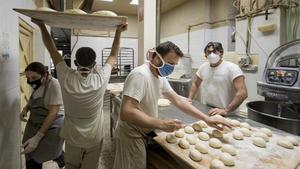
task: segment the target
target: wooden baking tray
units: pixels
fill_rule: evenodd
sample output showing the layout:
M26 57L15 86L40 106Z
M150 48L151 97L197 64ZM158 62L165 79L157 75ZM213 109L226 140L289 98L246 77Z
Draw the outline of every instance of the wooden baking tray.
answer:
M252 144L252 137L244 137L244 141L239 141L232 138L232 134L228 133L229 140L220 139L223 144L230 144L234 146L237 150L237 154L238 155L234 156L235 162L235 166L227 168L232 169L230 168L239 169L296 169L300 162L300 146L294 147L293 150L283 148L277 145L276 143L280 135L273 132L273 135L267 143L267 148L262 148L258 147ZM168 133L164 132L161 132L153 139L157 142L168 152L176 159L180 161L184 164L190 168L196 169L203 168L210 168L210 161L214 158L218 157L222 153L221 149L216 149L209 147L208 142L197 140L208 146L209 154L202 154L202 159L200 162L196 162L190 159L188 155L191 148L195 147L190 145L190 149L185 150L180 148L177 143L175 144L170 144L166 142L165 138ZM207 128L209 129L204 129L204 132L211 133L211 128ZM254 132L258 130L257 128L253 128ZM297 136L293 136L298 138Z
M116 26L127 22L127 17L123 16L99 16L91 14L78 14L59 12L45 11L29 9L22 9L14 8L13 10L24 15L28 16L28 17L42 20L48 25L53 27L66 28L76 29L95 30L108 31L115 30Z

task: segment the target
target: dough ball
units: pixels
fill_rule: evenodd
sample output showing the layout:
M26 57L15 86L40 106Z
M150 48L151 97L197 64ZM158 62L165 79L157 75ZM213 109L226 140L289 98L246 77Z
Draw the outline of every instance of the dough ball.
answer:
M262 138L267 142L269 141L269 137L264 133L260 132L258 132L253 134L255 135L253 136L257 137L261 137Z
M203 141L208 141L210 137L209 136L208 134L204 132L200 132L198 135L198 138Z
M264 148L266 147L266 142L263 138L259 137L254 137L252 141L253 141L253 144L259 147Z
M241 124L240 122L240 127L242 128L246 128L250 130L251 130L251 126L247 123L246 122L242 122Z
M235 165L235 161L233 157L234 156L232 156L229 154L225 152L223 153L222 154L220 158L221 162L222 160L223 162L226 166L234 166Z
M231 137L230 136L229 134L225 134L223 135L223 139L225 142L229 142Z
M223 126L223 131L224 133L228 133L232 131L233 130L226 126Z
M168 106L172 103L167 99L160 98L158 101L158 106L164 107L167 106Z
M194 133L194 129L190 126L186 126L184 129L185 133L189 134L193 134Z
M237 130L233 131L232 135L234 139L239 140L243 140L243 133Z
M207 128L208 126L206 122L202 120L201 120L197 123L203 128Z
M298 146L299 145L299 141L294 137L292 136L288 136L284 138L291 142L294 146Z
M242 128L239 130L243 135L243 136L247 137L251 137L252 133L248 128Z
M219 139L215 138L211 138L209 141L209 145L214 148L221 148L222 147L222 143Z
M176 136L172 134L168 134L166 137L166 141L169 143L173 144L177 142L177 140Z
M192 160L197 161L201 161L202 160L201 153L198 151L194 149L192 149L189 154L189 156Z
M197 138L193 135L188 135L186 138L186 139L189 143L191 145L195 145L197 141Z
M215 129L212 131L212 135L217 138L223 138L223 133L219 130Z
M194 123L192 126L192 128L196 131L200 132L203 131L201 125L197 123Z
M199 142L195 145L195 149L202 153L203 154L207 154L208 152L207 146L200 142Z
M237 120L231 120L230 122L233 126L238 127L240 127L240 122Z
M238 153L236 153L236 150L232 145L226 144L225 143L222 147L222 152L224 152L228 153L233 156L234 156Z
M294 147L292 143L288 140L285 138L280 138L279 140L278 138L277 144L285 148L289 149L293 149Z
M190 146L188 141L184 139L181 139L178 144L181 148L186 149L188 149Z
M88 14L86 12L80 9L68 9L63 12L67 13L78 14Z
M218 159L213 159L210 164L211 164L210 168L213 169L226 169L226 168L223 162Z
M58 12L56 10L46 7L41 7L37 8L37 10L42 11L54 12Z
M183 138L185 134L183 130L177 130L179 131L175 131L175 136L179 138Z
M99 16L116 16L118 15L114 12L106 10L101 10L99 11L98 11L91 13Z
M260 131L264 133L269 137L272 137L272 131L270 129L266 128L261 128Z

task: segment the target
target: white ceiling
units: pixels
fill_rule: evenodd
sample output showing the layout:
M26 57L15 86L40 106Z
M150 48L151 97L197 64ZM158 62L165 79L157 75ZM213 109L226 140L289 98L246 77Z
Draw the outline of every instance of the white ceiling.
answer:
M94 2L92 6L92 11L105 10L110 10L116 12L119 16L120 14L131 15L137 15L137 5L132 5L130 4L131 0L113 0L113 2L108 2L100 0L94 0ZM164 13L186 2L188 0L161 0L162 5L161 8L162 13Z

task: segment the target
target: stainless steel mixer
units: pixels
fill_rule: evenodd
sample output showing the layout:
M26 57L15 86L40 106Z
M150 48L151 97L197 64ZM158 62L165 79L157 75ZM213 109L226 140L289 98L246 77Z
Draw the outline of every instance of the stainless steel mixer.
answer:
M247 103L248 113L248 117L254 120L274 127L295 134L300 135L300 39L299 39L283 45L274 50L270 55L266 64L262 79L262 80L257 82L257 89L259 94L265 97L265 101L255 101Z

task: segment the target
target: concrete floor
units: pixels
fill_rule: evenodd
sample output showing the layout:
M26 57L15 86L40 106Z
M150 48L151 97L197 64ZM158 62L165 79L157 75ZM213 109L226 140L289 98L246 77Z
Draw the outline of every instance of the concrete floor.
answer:
M104 107L105 121L104 119L105 124L103 126L105 127L105 131L104 146L103 151L100 157L99 162L99 169L109 169L113 168L113 164L115 151L115 146L113 141L110 137L109 120L110 122L110 111L108 102L105 102ZM59 169L59 168L55 162L51 161L47 162L46 161L43 165L43 169ZM26 168L24 164L24 162L25 160L23 156L22 160L23 166L22 164L22 169L24 169Z

